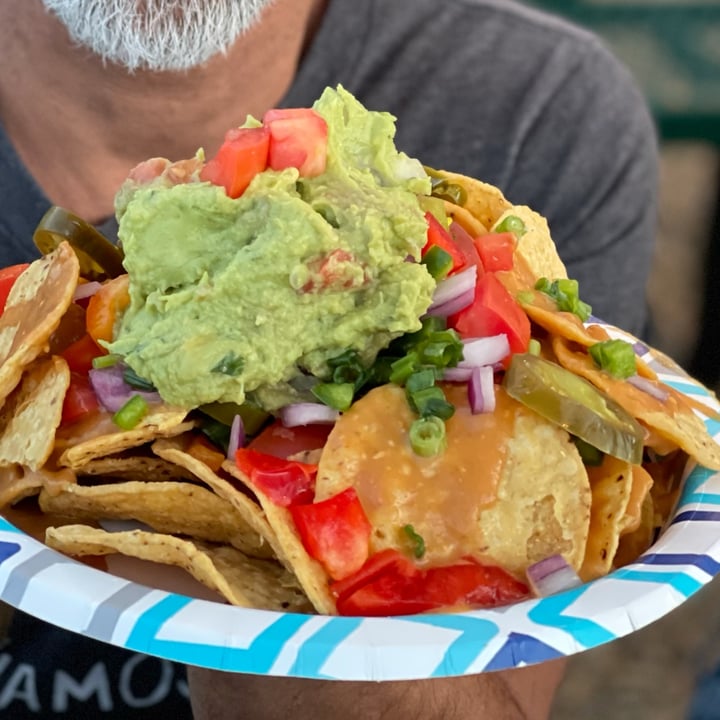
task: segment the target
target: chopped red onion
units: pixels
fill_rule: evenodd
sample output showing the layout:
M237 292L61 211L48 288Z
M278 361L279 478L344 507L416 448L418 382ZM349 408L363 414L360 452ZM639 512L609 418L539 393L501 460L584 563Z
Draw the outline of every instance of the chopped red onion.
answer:
M469 382L472 372L472 368L468 367L452 367L450 368L445 368L443 372L443 380L450 382Z
M78 284L73 295L73 301L76 301L86 299L94 295L102 286L100 282L94 281Z
M526 573L529 584L537 596L544 597L579 586L583 583L576 572L568 563L562 555L557 554L548 557L528 567Z
M494 385L494 373L492 367L489 366L473 367L468 385L468 398L472 414L489 413L494 411L496 403Z
M471 305L474 299L474 288L471 288L454 298L440 305L430 307L427 312L427 315L441 317L447 317L460 311Z
M236 414L233 419L230 429L230 433L227 454L228 460L235 460L235 457L237 450L245 445L245 435L244 424L242 418L239 414Z
M466 293L470 290L474 290L477 279L477 267L472 265L458 273L450 276L440 281L437 285L433 295L433 300L428 311L430 312L452 300L454 300Z
M141 395L149 405L158 404L162 402L161 396L156 392L141 391L129 385L124 379L123 374L125 367L121 362L110 367L99 369L90 369L89 374L89 379L98 400L103 407L110 412L117 412L133 395Z
M333 424L339 418L340 412L322 403L309 403L297 403L285 406L280 409L280 417L282 424L286 427L290 427L314 424Z
M669 395L669 391L660 385L655 383L652 380L636 375L627 378L627 382L642 391L660 401L663 402L667 401Z
M506 334L502 333L494 336L463 340L463 359L458 363L459 367L477 367L487 365L494 365L504 359L510 352L509 342Z

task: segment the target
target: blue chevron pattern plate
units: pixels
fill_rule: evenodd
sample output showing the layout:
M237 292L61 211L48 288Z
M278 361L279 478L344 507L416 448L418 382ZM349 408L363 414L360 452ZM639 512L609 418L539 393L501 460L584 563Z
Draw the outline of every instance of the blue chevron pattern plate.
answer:
M633 564L579 588L552 596L491 610L391 618L357 618L314 616L243 609L155 589L101 571L52 551L0 517L0 599L55 625L133 650L181 662L235 672L341 680L397 680L461 675L510 668L573 654L619 638L645 626L673 610L720 572L720 475L696 465L687 469L684 489L673 518L654 546ZM657 360L643 344L635 342L636 352L657 371L663 381L718 410L714 396L682 373ZM706 420L711 436L720 437L720 421ZM628 338L613 329L613 336Z

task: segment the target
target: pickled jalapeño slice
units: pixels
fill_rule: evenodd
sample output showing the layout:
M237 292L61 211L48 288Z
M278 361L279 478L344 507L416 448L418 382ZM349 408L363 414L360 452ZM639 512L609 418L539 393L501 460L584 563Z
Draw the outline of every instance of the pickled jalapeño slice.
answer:
M634 464L642 462L645 431L641 425L611 398L587 381L557 364L531 354L514 354L504 380L504 386L509 395L547 419L564 428L570 433L603 452Z
M44 215L35 230L33 240L39 251L46 255L52 252L64 241L69 241L80 263L80 276L88 280L103 280L116 277L126 272L122 264L123 254L121 250L89 223L65 209L54 205Z

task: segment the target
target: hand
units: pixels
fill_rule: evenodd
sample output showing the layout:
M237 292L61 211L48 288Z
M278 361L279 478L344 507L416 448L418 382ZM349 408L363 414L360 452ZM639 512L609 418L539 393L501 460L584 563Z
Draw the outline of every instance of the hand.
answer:
M193 711L195 720L320 720L338 718L342 720L377 720L401 717L421 720L544 720L548 717L554 694L565 671L565 659L520 669L452 678L395 682L350 682L281 678L228 673L188 667L188 677Z

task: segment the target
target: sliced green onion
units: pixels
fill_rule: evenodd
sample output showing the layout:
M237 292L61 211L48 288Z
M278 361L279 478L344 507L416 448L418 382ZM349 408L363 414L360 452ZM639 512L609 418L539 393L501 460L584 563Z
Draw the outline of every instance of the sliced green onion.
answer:
M343 412L347 410L351 406L354 395L355 388L353 383L343 383L339 384L331 383L318 383L311 388L311 392L324 404L336 410Z
M403 385L407 379L415 370L418 364L419 359L417 353L411 352L406 355L393 362L391 366L390 382L400 385Z
M444 393L441 388L437 386L433 386L407 394L412 408L422 417L435 416L444 420L449 419L454 413L455 409L453 405L446 400Z
M509 232L513 233L518 239L527 232L526 225L522 219L513 215L508 215L494 228L494 232L498 233Z
M123 378L125 382L133 388L139 390L146 392L155 392L157 391L154 385L149 381L141 377L130 367L126 367L123 371Z
M116 354L107 354L96 357L92 359L92 367L95 369L102 369L114 366L121 360L121 356Z
M453 258L449 253L437 245L433 245L424 254L421 261L426 267L430 275L436 280L440 280L446 277L453 268Z
M419 349L421 360L423 363L432 364L439 368L454 367L463 359L463 344L455 330L445 330L432 333L426 342Z
M388 349L390 354L394 354L402 356L417 348L430 339L433 333L445 330L447 326L445 318L438 316L427 316L421 320L422 325L421 329L415 332L406 334L392 342Z
M542 277L536 283L535 288L546 294L556 302L559 310L573 313L583 322L587 320L591 313L591 306L579 299L579 288L577 280L564 278L558 279L551 282L548 278Z
M406 391L411 394L433 387L435 385L436 377L434 369L430 368L424 368L411 374L407 379L405 385Z
M133 395L112 417L113 422L119 427L124 430L130 430L137 426L145 416L149 409L148 403L141 395Z
M612 339L596 343L588 348L588 352L598 366L616 378L625 379L636 374L636 357L633 348L628 342L618 339Z
M425 554L426 548L424 539L420 534L419 535L411 524L406 524L402 529L405 534L412 544L412 551L415 558L420 560Z
M539 356L541 352L541 345L539 341L535 338L531 338L528 345L528 352L533 355Z
M332 358L328 359L327 363L332 372L332 381L336 384L352 383L356 391L366 383L369 378L369 373L363 365L357 350L353 349L348 349L339 355Z
M409 439L414 452L423 457L428 457L436 455L443 451L446 443L445 428L444 422L438 417L431 416L417 419L412 424L409 430Z

